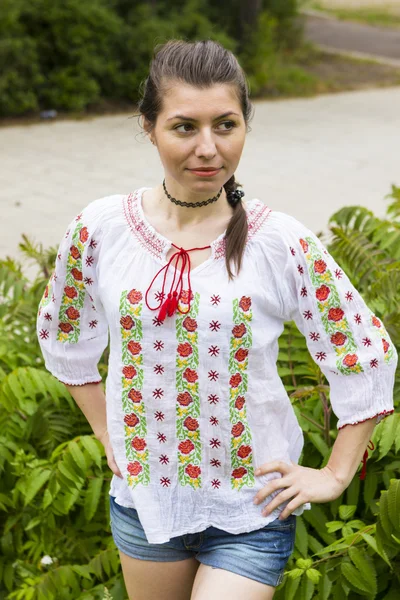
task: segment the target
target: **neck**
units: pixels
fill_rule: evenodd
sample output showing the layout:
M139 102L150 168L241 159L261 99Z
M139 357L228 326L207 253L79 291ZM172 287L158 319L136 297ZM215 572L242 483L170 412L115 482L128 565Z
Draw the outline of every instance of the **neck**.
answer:
M214 202L202 207L184 207L174 204L165 194L162 183L154 189L154 194L157 210L161 210L167 220L173 220L176 224L176 228L183 229L187 226L195 225L207 219L217 215L222 217L226 214L227 218L232 215L232 209L227 201L225 189L223 189L219 198ZM172 181L166 177L165 180L166 189L170 195L180 201L189 203L202 202L219 194L220 188L203 192L193 192L181 186L173 180Z

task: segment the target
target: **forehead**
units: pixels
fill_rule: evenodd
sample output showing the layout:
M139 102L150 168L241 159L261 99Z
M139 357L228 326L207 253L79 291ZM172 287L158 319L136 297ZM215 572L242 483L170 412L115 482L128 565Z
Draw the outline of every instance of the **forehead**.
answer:
M177 82L171 82L168 86L163 96L162 109L159 115L162 119L166 119L170 118L175 114L183 114L197 120L211 118L230 111L241 114L242 112L240 103L238 99L235 86L226 84L216 84L207 88L199 88L185 83Z

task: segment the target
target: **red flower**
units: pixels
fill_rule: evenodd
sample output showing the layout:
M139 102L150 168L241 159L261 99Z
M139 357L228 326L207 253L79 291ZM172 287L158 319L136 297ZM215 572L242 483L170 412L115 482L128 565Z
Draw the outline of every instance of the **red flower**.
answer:
M143 469L139 462L137 461L136 461L132 463L128 463L127 468L127 469L130 474L130 475L137 476Z
M183 392L178 395L177 398L178 403L183 406L188 406L193 400L191 396L188 392Z
M234 375L232 375L229 382L231 387L236 388L239 386L242 381L242 377L239 372Z
M201 472L201 468L198 466L194 466L196 465L189 464L185 469L185 473L192 479L196 479L200 476Z
M198 420L193 418L189 416L184 420L183 424L187 429L191 431L195 431L198 429L199 425Z
M73 326L69 323L60 322L59 324L59 328L65 333L69 333L73 331Z
M122 370L122 372L126 379L132 379L136 376L137 372L135 368L132 366L125 366Z
M319 260L314 261L314 271L321 274L325 272L326 270L327 264L321 259Z
M144 450L144 449L147 445L146 441L142 438L138 437L136 437L132 440L131 445L132 447L139 452Z
M377 327L378 328L382 327L381 326L381 323L379 319L375 316L374 317L373 315L372 320L373 325Z
M81 256L81 255L77 247L73 245L72 245L70 249L70 253L72 257L76 260L80 258Z
M190 332L194 332L197 328L197 322L196 320L189 317L186 317L183 322L182 324L185 329Z
M249 350L241 348L237 350L234 356L234 357L238 362L242 362L247 358Z
M243 407L245 403L245 398L242 396L238 396L238 397L235 402L235 408L240 411Z
M245 325L242 323L233 327L232 332L235 338L240 338L244 336L247 330Z
M341 320L342 319L344 315L344 311L340 308L331 308L328 313L328 320L337 322Z
M71 273L74 279L78 281L82 281L83 278L82 271L76 268L72 268L74 269L71 269Z
M186 368L183 374L183 378L185 378L189 383L193 383L197 381L198 377L198 374L193 370L189 368Z
M142 349L141 345L139 343L132 340L128 343L127 347L129 351L132 355L139 355Z
M81 242L84 243L88 240L89 234L87 228L88 227L82 227L81 231L80 229L79 237Z
M75 287L71 286L67 286L64 288L64 292L66 296L72 299L76 298L78 294L78 293Z
M303 239L301 239L299 240L302 247L304 253L307 253L309 246L307 242Z
M384 352L385 353L387 353L389 348L389 343L384 339L382 339L383 346Z
M243 468L245 467L240 467L238 468L237 468L232 471L232 476L236 479L240 479L244 477L247 473L247 469Z
M238 449L237 454L239 457L244 459L245 458L252 452L252 450L251 446L247 445L243 445Z
M247 297L243 296L240 301L239 303L239 307L245 312L247 312L250 308L252 303L250 297Z
M179 355L183 357L187 357L192 354L193 350L191 345L187 342L186 342L178 345L178 351Z
M316 296L319 301L325 301L328 297L331 291L329 287L325 285L323 285L317 289L316 292Z
M357 364L358 360L358 356L355 354L347 354L344 358L342 363L349 367L353 367Z
M332 335L330 339L331 343L337 346L341 346L346 342L347 338L348 337L344 334L340 332L336 332L336 333Z
M193 451L195 447L191 440L187 439L187 440L180 442L178 446L178 450L183 454L189 454Z
M235 437L239 437L243 432L245 428L242 422L240 421L234 425L231 430L232 435Z
M139 423L139 419L136 415L135 413L133 413L125 415L124 420L125 423L130 427L134 427Z
M141 392L133 388L129 391L128 396L132 402L137 403L138 403L142 400L142 396Z
M141 292L134 289L132 289L127 295L127 297L128 301L132 304L138 304L142 299L142 294Z
M179 300L181 303L188 304L189 302L189 290L183 290L179 298ZM192 301L194 297L193 294L192 290L190 293L190 301Z
M135 324L134 320L129 316L122 316L120 320L120 323L123 328L127 330L130 330Z
M80 316L80 312L76 309L74 307L70 306L65 312L65 313L69 320L76 321Z

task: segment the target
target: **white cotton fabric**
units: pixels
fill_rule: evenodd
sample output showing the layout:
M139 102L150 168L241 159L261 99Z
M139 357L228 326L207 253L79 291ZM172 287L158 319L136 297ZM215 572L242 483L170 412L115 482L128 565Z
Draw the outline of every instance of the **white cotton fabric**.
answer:
M198 532L213 526L234 534L260 529L279 516L286 503L265 517L260 514L265 502L258 506L253 504L254 495L270 480L281 476L278 472L256 477L253 469L271 461L298 462L303 446L303 434L277 370L278 340L286 320L294 320L306 339L309 352L329 381L331 405L341 427L375 417L377 421L393 411L393 388L397 357L396 351L381 321L374 316L339 265L335 262L315 235L296 219L284 213L271 210L256 198L247 203L249 234L240 273L232 282L228 281L224 256L224 234L213 242L211 257L191 272L192 291L199 299L197 318L198 382L197 418L200 446L201 485L196 488L178 480L177 421L177 347L176 316L168 317L162 325L155 322L158 312L146 308L144 297L151 280L166 261L165 256L172 245L147 222L141 207L142 188L127 196L116 195L93 201L72 222L60 246L54 271L39 309L37 332L47 370L64 383L78 385L101 380L96 364L110 340L110 354L106 384L107 424L115 459L124 479L113 476L109 491L120 505L136 508L149 543L162 543L182 534ZM123 404L123 332L120 309L122 293L133 290L142 293L141 326L142 414L146 416L147 482L134 485L128 467L127 446L136 434L123 420L129 411ZM229 407L232 390L229 361L233 336L233 300L251 299L251 344L248 337L247 385L244 422L252 452L246 466L251 483L234 490L232 483L232 427L237 417ZM327 303L344 312L334 339L316 295L322 284L310 272L310 255L305 244L311 244L314 252L319 252L332 276ZM79 339L67 341L71 333L60 331L61 302L70 302L79 313ZM71 293L71 275L66 272L75 264L80 298L66 300L66 287ZM79 246L81 257L76 263L71 255L78 224L86 228ZM148 299L152 306L158 306L154 295L162 289L159 278ZM352 341L352 350L338 354L344 336ZM76 326L76 320L64 318L64 330ZM305 504L294 512L298 515L311 506ZM346 356L349 367L337 362ZM328 293L324 287L318 294ZM330 313L337 319L339 312Z

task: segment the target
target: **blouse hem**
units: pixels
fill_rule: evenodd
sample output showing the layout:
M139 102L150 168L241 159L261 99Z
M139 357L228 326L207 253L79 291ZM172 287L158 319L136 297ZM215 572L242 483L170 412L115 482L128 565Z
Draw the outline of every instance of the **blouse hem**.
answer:
M382 417L376 422L379 423L384 417L388 416L394 412L394 408L390 410L385 410L379 413L374 414L370 417L366 417L365 419L361 419L359 420L346 423L337 428L339 431L348 425L357 425L357 424L365 422L372 419Z

